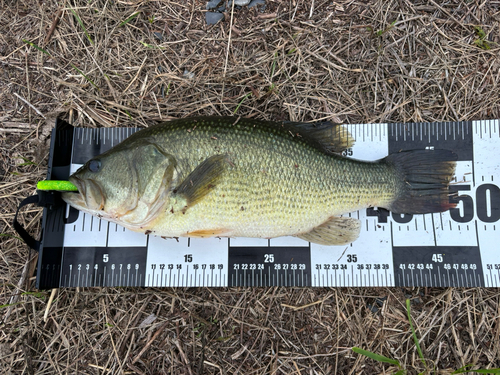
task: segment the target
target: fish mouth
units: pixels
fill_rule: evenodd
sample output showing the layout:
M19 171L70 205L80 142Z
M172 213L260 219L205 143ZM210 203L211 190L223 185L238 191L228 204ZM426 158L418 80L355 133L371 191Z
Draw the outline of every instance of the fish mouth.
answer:
M78 188L78 192L66 192L61 195L64 201L77 209L95 214L96 213L103 210L105 203L105 197L101 188L95 181L88 179L83 180L72 175L68 180Z

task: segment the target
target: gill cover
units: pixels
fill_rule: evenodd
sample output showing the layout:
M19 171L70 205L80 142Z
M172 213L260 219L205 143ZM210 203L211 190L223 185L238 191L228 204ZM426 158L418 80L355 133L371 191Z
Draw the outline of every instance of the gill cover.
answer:
M118 146L90 160L69 178L79 188L79 194L69 193L63 194L63 199L76 208L121 224L132 229L137 229L153 219L165 203L165 199L177 175L176 168L176 162L173 156L165 153L154 143L146 139L138 139L124 147Z

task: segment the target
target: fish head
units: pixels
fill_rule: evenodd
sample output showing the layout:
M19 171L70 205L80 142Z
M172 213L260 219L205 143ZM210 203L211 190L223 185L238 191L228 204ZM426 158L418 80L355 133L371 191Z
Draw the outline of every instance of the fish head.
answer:
M63 199L69 204L77 209L122 225L132 230L142 230L161 210L166 203L166 198L172 189L177 175L175 159L155 144L146 140L140 140L124 147L116 147L88 161L69 178L70 182L77 186L78 193L71 192L63 193Z

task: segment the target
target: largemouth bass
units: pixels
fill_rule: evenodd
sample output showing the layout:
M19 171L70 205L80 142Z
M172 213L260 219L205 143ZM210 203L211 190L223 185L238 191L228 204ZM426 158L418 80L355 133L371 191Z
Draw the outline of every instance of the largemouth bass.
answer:
M375 162L365 162L342 157L338 153L352 145L354 141L343 126L329 123L279 123L227 117L196 117L165 122L139 131L108 151L90 160L69 178L78 188L78 193L63 193L63 200L77 209L119 224L131 230L166 237L250 237L271 238L290 235L324 245L338 245L352 242L359 236L360 220L339 215L369 207L382 207L397 213L429 213L446 211L456 205L450 202L448 185L454 174L456 156L449 150L419 150L397 153Z

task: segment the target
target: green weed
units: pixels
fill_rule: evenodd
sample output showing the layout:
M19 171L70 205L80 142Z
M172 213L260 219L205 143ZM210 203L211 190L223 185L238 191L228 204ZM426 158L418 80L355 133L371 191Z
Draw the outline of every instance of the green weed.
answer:
M253 93L247 93L241 100L237 106L233 113L234 116L246 98L250 96Z
M487 40L486 32L485 34L484 30L479 26L475 26L474 29L478 38L474 42L475 45L480 48L484 50L489 50L492 48Z
M500 373L500 369L480 369L474 370L468 369L473 366L473 364L469 364L469 365L464 366L457 370L451 373L452 374L460 374L468 372L480 373L487 374L498 374Z
M19 167L31 165L36 165L36 163L24 157L20 156L19 158L23 159L24 163L18 164L17 166Z
M35 48L45 54L49 56L51 55L44 49L40 47L34 43L24 39L21 40L25 43L26 43L31 46Z
M425 367L427 367L427 365L420 346L414 327L412 323L411 314L411 303L410 299L406 299L406 304L408 320L409 320L410 328L412 332L413 339L415 343L419 356L421 359Z
M82 76L98 90L100 90L99 89L95 83L88 77L78 68L74 65L75 64L70 63L74 69L78 71Z
M119 26L120 27L125 25L138 16L141 12L140 11L133 14L129 17L120 23Z
M368 357L379 362L392 364L398 366L399 370L393 374L395 375L403 375L407 374L407 370L402 367L399 361L356 347L351 348L354 352ZM429 370L423 354L412 322L411 315L410 299L406 299L406 306L407 314L410 326L412 332L412 336L419 356L422 362L427 370L418 374L420 375L427 373L433 373L433 371ZM479 369L473 370L469 368L475 365L469 364L462 367L451 373L452 374L460 374L468 372L487 374L500 374L500 368L488 369Z
M9 234L5 233L1 234L0 233L0 237L11 237L17 239L21 241L24 241L21 238L14 235Z
M71 8L70 9L70 10L73 14L83 30L87 38L92 45L94 45L94 43L87 30L83 22L76 12L76 11Z
M47 297L46 293L42 292L23 292L22 295L31 295L35 297L40 299L45 300Z
M153 49L164 49L164 47L151 45L142 41L140 41L141 44L146 47Z
M218 319L211 317L207 320L209 321L199 321L196 325L193 330L195 334L197 337L201 337L206 329L211 325L211 326L215 325L219 322Z
M17 303L8 304L4 304L0 305L0 309L7 308L5 307L15 306L24 302L15 302Z
M394 365L398 365L396 366L401 367L399 361L380 355L357 347L353 347L352 350L357 353L360 354L364 355L370 358L380 362L393 364Z
M394 20L387 28L379 30L375 32L374 31L372 27L367 27L367 30L371 32L372 34L377 36L379 37L381 36L392 29L397 21L398 20Z
M276 85L273 81L274 76L276 71L277 65L278 52L276 51L274 55L273 61L271 65L271 71L269 79L271 82L271 83L268 89L268 93L270 93L274 91L276 87Z

